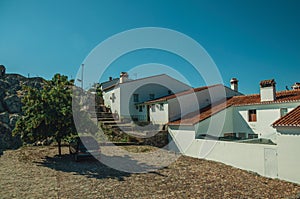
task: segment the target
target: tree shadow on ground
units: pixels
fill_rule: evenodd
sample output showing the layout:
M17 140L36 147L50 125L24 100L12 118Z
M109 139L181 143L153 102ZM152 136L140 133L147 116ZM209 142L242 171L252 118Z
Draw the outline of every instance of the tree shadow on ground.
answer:
M35 162L38 166L42 166L50 168L58 171L74 173L74 175L82 175L88 178L104 179L107 178L116 179L120 181L124 181L124 177L128 177L132 175L133 172L129 173L121 170L118 170L118 166L115 167L116 169L110 167L104 164L95 158L91 158L77 162L73 158L70 154L64 154L66 155L50 157L46 156L45 158L40 161ZM102 155L100 159L106 159L105 163L110 163L106 160L109 160L116 165L120 165L125 164L132 169L136 169L135 174L146 169L153 169L153 170L157 169L152 166L137 162L137 161L132 159L128 156L108 156ZM150 173L160 175L160 174L156 172L150 171Z

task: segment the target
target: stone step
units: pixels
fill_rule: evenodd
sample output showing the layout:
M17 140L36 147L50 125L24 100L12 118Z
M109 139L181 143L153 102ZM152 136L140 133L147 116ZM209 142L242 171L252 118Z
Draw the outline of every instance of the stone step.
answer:
M108 125L113 129L114 129L126 131L132 131L133 128L132 125L122 124L115 124L113 125Z
M112 113L102 112L96 112L97 117L100 118L113 118L113 114Z
M96 113L97 112L108 112L111 110L103 105L100 106L95 106Z
M110 121L114 121L116 120L112 117L110 118L98 118L99 123L100 122Z
M114 128L123 126L128 127L132 127L131 125L120 121L115 120L117 121L104 121L101 123L109 127Z

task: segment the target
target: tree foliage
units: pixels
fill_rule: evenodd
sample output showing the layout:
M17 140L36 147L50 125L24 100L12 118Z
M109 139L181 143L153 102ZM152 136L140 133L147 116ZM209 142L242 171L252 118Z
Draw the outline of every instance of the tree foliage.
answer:
M26 94L22 100L23 106L23 117L19 119L14 130L13 134L19 134L24 142L31 143L44 140L48 138L53 138L57 141L59 150L59 155L61 155L61 144L62 140L77 133L73 118L72 105L72 95L74 82L68 80L67 76L56 74L50 81L46 81L42 89L38 89L30 87L24 87ZM83 118L84 114L80 114L80 110L78 108L76 114ZM91 121L86 123L92 126ZM89 128L85 129L89 131Z

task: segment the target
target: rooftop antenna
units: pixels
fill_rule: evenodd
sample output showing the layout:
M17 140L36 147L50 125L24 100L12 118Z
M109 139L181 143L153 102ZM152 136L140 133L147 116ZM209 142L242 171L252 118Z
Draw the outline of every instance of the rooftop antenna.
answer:
M289 91L288 85L287 87L286 85L286 90Z

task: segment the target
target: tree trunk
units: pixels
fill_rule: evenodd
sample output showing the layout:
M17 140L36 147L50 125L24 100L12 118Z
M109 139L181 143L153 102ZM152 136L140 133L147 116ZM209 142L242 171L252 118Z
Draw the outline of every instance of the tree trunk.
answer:
M60 157L61 155L61 140L59 140L57 141L58 145L58 151Z

